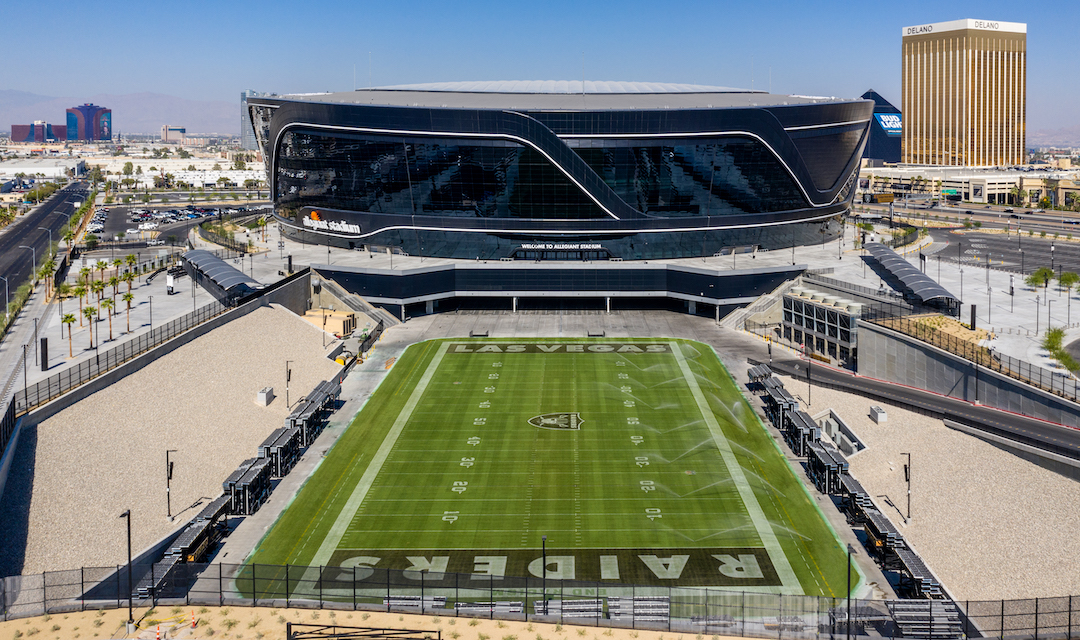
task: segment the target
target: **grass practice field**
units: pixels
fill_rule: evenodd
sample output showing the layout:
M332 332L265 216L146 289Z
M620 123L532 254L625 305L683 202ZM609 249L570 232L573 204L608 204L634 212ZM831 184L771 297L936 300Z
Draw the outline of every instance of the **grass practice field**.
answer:
M847 574L845 550L711 348L686 340L536 340L456 339L423 342L408 349L249 559L249 563L354 567L499 576L541 576L546 535L546 577L643 585L711 586L792 594L844 596Z

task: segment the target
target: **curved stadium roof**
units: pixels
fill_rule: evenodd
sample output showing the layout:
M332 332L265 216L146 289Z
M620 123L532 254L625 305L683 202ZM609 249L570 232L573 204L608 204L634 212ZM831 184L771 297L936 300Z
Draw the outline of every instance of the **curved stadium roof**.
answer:
M378 87L373 88L379 91L406 91L429 92L551 94L568 94L579 95L583 93L582 88L583 81L572 80L568 81L546 80L542 81L476 81L409 84ZM766 93L735 88L673 83L607 81L584 81L584 94L662 94L685 93Z

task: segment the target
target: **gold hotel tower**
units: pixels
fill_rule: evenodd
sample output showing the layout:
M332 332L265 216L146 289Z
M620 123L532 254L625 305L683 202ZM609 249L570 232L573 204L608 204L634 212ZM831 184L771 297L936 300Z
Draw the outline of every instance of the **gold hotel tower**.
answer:
M1026 24L984 20L966 19L902 28L902 112L903 116L902 163L959 166L994 166L1024 164L1026 157L1025 142L1026 106Z

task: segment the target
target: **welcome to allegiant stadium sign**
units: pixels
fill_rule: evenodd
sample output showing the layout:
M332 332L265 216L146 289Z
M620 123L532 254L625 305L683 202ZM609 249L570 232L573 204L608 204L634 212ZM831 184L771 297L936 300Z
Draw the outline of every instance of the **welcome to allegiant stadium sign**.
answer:
M304 217L301 223L306 227L314 230L333 231L360 235L361 229L359 225L338 221L332 221L324 220L319 217L317 212L313 212L313 217Z

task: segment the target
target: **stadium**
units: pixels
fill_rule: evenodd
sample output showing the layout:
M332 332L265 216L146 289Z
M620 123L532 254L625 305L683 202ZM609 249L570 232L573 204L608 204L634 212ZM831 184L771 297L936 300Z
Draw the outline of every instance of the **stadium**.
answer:
M651 259L708 256L742 247L768 250L823 242L841 234L840 216L847 212L873 109L872 101L776 95L756 91L685 84L539 81L535 82L471 82L404 85L341 93L251 98L247 105L264 156L278 216L291 238L341 247L377 246L414 256L474 259L568 260Z

